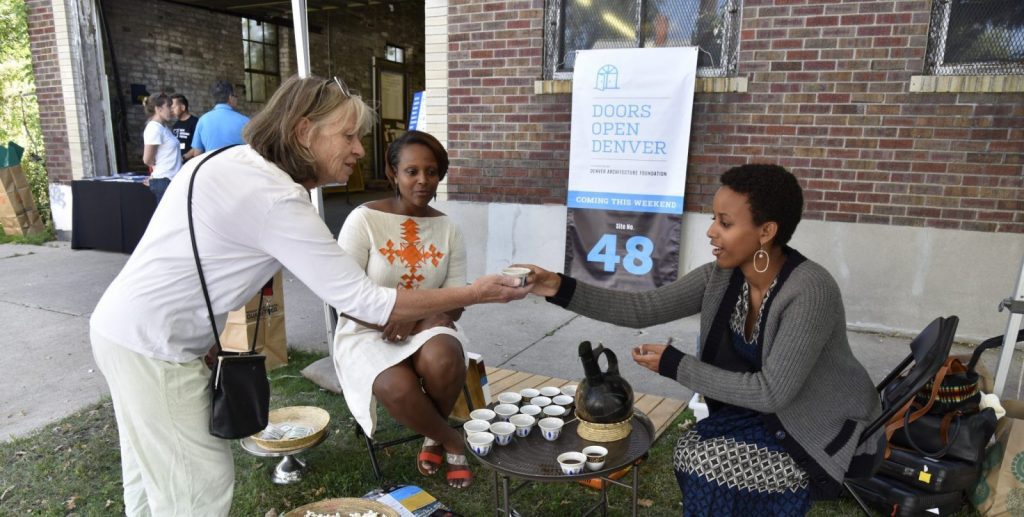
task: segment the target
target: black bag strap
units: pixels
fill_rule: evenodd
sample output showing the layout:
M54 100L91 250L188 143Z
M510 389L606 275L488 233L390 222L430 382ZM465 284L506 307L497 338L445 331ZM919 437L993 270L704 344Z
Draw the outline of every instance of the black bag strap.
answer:
M910 430L909 415L909 411L904 417L904 438L917 453L925 457L936 459L944 457L952 447L958 436L961 428L961 421L963 414L959 411L954 411L943 416L940 427L940 443L944 444L936 451L926 451L915 443ZM955 418L954 428L951 436L949 436L948 429L953 418Z
M187 197L187 213L191 243L204 298L208 311L208 315L216 344L217 356L224 355L220 342L218 330L201 263L196 241L193 216L192 203L195 179L200 168L210 159L224 151L236 146L237 144L218 149L204 157L195 168L190 179ZM273 276L260 291L260 297L257 315L257 319L252 342L247 354L253 353L258 335L259 325L263 310L264 292L267 288L272 288Z
M1005 335L1002 335L990 338L985 340L977 346L967 366L969 372L974 372L976 364L979 360L981 355L985 350L1001 346L1003 343ZM1024 341L1024 329L1020 329L1016 337L1015 344Z

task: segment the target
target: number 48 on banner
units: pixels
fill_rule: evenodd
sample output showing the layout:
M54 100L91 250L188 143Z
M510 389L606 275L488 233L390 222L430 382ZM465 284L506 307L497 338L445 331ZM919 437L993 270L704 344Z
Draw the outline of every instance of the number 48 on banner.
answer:
M603 271L608 272L614 272L617 265L621 262L626 271L635 275L643 275L651 271L653 264L651 256L654 251L654 244L650 238L643 236L634 236L629 238L625 244L626 256L621 258L617 252L617 234L604 234L587 254L587 261L592 262L603 263Z

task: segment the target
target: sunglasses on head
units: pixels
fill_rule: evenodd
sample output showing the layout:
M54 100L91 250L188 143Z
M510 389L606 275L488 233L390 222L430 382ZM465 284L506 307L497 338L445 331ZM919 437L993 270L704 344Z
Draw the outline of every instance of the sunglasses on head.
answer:
M315 106L319 106L325 89L332 83L338 86L343 95L347 98L351 97L352 95L346 83L336 76L325 80L323 84L320 87L317 94L317 101Z

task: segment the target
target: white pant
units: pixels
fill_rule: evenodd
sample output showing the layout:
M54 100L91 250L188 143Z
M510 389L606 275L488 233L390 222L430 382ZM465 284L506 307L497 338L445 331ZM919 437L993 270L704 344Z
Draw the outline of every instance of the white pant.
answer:
M91 338L94 357L110 388L117 422L121 448L125 509L127 516L223 516L228 514L232 499L234 480L234 467L229 441L211 436L208 431L211 401L208 385L210 373L201 358L187 363L175 363L149 358L114 343L92 331Z

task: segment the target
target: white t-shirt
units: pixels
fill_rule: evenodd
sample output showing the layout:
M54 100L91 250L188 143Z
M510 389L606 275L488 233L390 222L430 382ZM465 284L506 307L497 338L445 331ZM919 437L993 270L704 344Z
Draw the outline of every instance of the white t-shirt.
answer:
M196 239L218 329L223 329L227 313L244 305L283 264L323 300L355 318L382 325L387 322L396 301L396 289L377 286L338 245L310 202L308 192L284 172L245 145L228 149L205 163L196 178L193 199ZM189 180L201 158L190 160L182 170L183 177L171 183L134 253L103 295L90 320L92 330L118 344L152 358L183 363L204 355L214 341L192 251L186 208Z
M155 121L151 120L145 125L143 139L145 145L158 145L155 164L150 178L173 178L182 166L182 158L179 147L179 142L172 132L165 126Z

